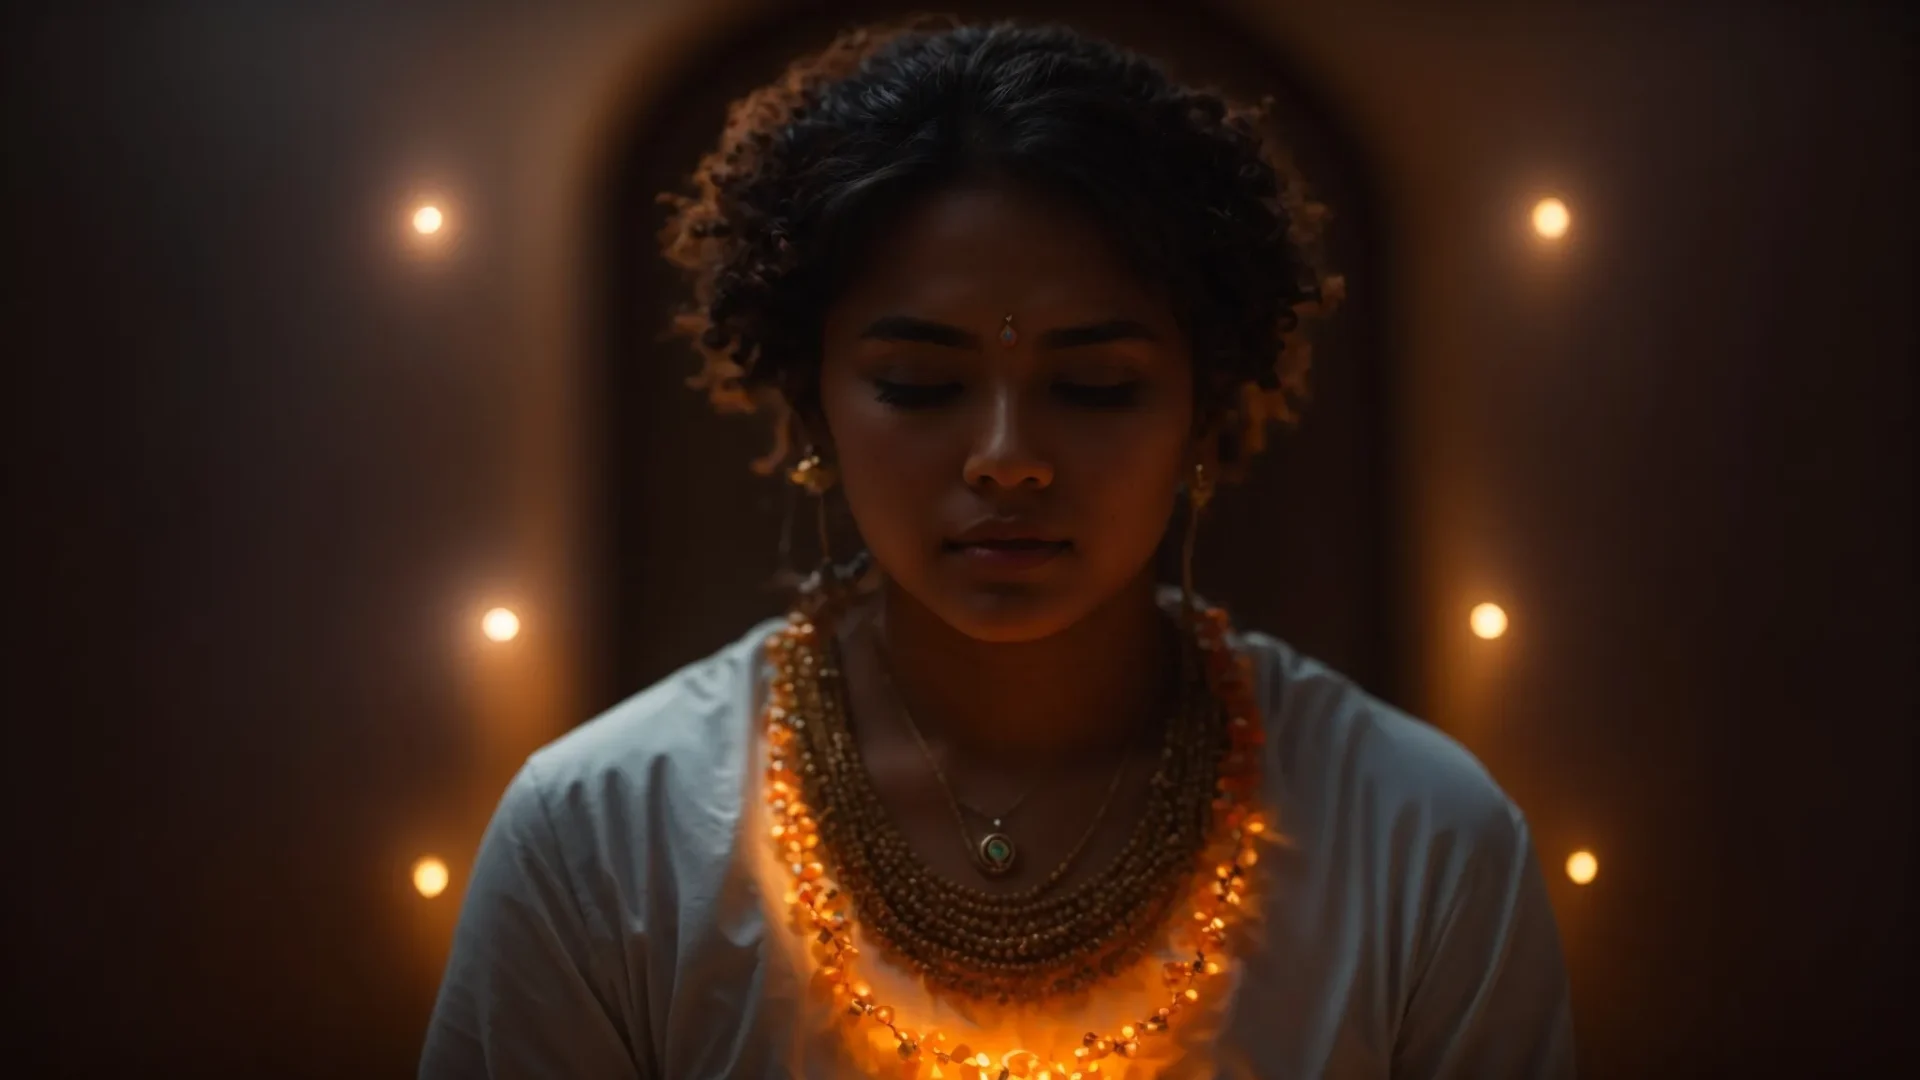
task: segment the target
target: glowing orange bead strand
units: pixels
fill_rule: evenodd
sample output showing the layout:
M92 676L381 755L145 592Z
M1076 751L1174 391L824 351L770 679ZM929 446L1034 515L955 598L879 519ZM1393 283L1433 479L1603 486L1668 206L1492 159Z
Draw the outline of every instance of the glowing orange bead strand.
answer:
M1141 1040L1165 1033L1175 1018L1203 1001L1202 987L1223 972L1225 944L1235 925L1253 908L1251 870L1258 862L1258 843L1269 827L1258 811L1262 730L1249 661L1230 646L1230 626L1224 610L1208 607L1194 619L1211 692L1223 707L1228 737L1218 771L1204 869L1191 891L1191 922L1175 918L1176 930L1192 948L1193 960L1164 962L1162 975L1168 998L1151 1014L1108 1033L1088 1032L1067 1061L1045 1059L1019 1048L996 1053L950 1041L943 1032L913 1030L901 1022L894 1007L875 1000L870 986L856 975L857 950L847 896L834 882L820 858L818 825L803 795L803 780L786 765L783 750L794 745L806 718L797 714L796 675L816 669L817 626L797 610L765 646L775 672L763 714L765 736L774 753L765 778L770 840L790 882L785 897L793 930L807 936L815 967L809 980L815 991L856 1020L850 1032L869 1022L887 1029L895 1042L901 1076L914 1076L923 1062L974 1070L985 1080L1048 1077L1052 1080L1077 1080L1104 1075L1100 1062L1110 1057L1132 1058L1141 1052Z

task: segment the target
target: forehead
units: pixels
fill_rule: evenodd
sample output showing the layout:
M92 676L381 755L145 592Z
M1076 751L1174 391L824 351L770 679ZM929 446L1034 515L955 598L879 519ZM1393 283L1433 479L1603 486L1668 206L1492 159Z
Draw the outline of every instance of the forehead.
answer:
M1115 242L1086 211L1066 199L1007 184L976 184L937 191L908 204L878 233L838 306L849 316L886 310L926 315L980 311L1016 313L1029 319L1074 318L1150 315L1160 307L1155 292L1135 275Z

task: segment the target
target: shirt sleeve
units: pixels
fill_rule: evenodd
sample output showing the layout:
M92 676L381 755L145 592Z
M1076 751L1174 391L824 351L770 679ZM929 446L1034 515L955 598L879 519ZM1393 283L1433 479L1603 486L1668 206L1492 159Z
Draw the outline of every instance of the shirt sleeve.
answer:
M419 1070L420 1080L556 1078L575 1080L637 1080L642 1074L603 987L594 979L594 938L561 856L558 838L530 762L510 783L482 839L435 1008L430 1020Z
M1575 1070L1569 991L1557 928L1525 821L1511 806L1471 849L1445 903L1424 970L1411 993L1397 1042L1392 1075L1397 1080L1466 1080L1470 1078L1572 1078Z

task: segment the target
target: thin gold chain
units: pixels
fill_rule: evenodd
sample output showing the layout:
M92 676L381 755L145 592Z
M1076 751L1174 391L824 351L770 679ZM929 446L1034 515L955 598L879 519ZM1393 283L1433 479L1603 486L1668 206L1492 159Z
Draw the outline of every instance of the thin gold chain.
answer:
M992 822L996 828L1001 827L1003 822L1014 815L1040 785L1040 778L1036 778L1006 809L997 813L990 813L969 802L962 801L960 805L963 809Z
M960 798L947 782L934 754L921 734L890 673L890 666L883 655L881 662L884 677L892 696L929 765L947 790L956 811L968 811L991 822L996 829L1003 827L1003 822L1011 817L1039 787L1043 777L1036 777L1005 810L998 813L990 813ZM964 816L961 823L963 834L971 835L966 833Z
M1207 683L1184 690L1175 722L1208 720L1208 729L1170 732L1168 747L1188 751L1173 767L1197 766L1198 845L1177 860L1213 869L1188 896L1185 869L1169 879L1167 903L1191 907L1192 920L1174 919L1170 941L1194 958L1164 963L1165 1005L1126 1013L1139 1019L1087 1034L1071 1054L1041 1056L996 1045L963 1046L907 1007L877 999L860 974L855 937L862 929L891 946L929 983L973 997L1029 1000L1081 994L1104 979L1092 953L1068 955L1073 977L1053 982L1012 977L1034 965L993 948L1018 929L987 911L982 941L952 942L919 934L914 918L939 914L937 903L888 907L885 882L873 877L859 851L870 840L883 853L910 860L886 818L850 818L838 795L844 783L866 804L874 802L851 739L831 630L813 621L815 612L796 610L766 646L774 670L763 715L770 759L765 797L774 858L790 873L786 903L795 929L815 960L809 983L834 1009L855 1015L859 1026L847 1028L849 1049L878 1075L920 1062L983 1074L996 1059L1002 1075L1039 1069L1063 1078L1078 1070L1102 1071L1096 1058L1139 1056L1207 998L1231 992L1231 980L1223 979L1229 936L1262 901L1254 872L1269 825L1262 808L1263 728L1251 661L1233 645L1225 613L1210 608L1192 622ZM1105 953L1131 971L1135 962L1151 966L1146 924L1125 923L1124 944L1100 935ZM965 887L932 879L930 884L959 894ZM878 900L871 908L861 900L869 889ZM1151 925L1162 926L1158 906Z
M875 652L879 659L882 676L887 683L900 714L941 787L951 810L963 844L963 851L972 856L975 842L966 822L962 805L894 683L885 650L876 642ZM1097 812L1088 828L1050 876L1056 879L1075 863L1090 843L1109 812L1129 764L1129 755L1123 753Z

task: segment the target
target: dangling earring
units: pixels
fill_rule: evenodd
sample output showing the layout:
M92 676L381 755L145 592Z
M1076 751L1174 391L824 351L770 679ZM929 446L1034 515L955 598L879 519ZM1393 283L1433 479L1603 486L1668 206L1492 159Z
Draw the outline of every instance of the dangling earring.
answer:
M790 483L814 496L819 541L823 565L831 562L824 497L837 481L837 473L814 448L808 447L802 457L787 474Z
M789 481L811 494L821 496L837 482L837 473L832 466L826 463L816 449L808 447L803 456L787 474Z
M857 552L843 564L835 562L831 548L826 493L838 483L838 470L825 461L817 451L809 447L802 458L787 474L789 481L814 497L820 562L816 571L801 587L801 592L812 594L815 600L830 605L845 601L861 592L869 583L876 566L869 551L863 550Z
M1195 462L1186 488L1188 512L1181 553L1181 615L1187 626L1187 632L1182 635L1181 662L1182 685L1193 686L1200 679L1203 669L1197 653L1197 640L1199 616L1193 584L1193 568L1198 524L1201 512L1213 497L1214 481L1203 462Z
M1187 488L1189 510L1182 548L1181 563L1183 607L1190 613L1194 610L1193 566L1198 524L1201 513L1210 501L1214 492L1214 479L1203 462L1195 462Z

